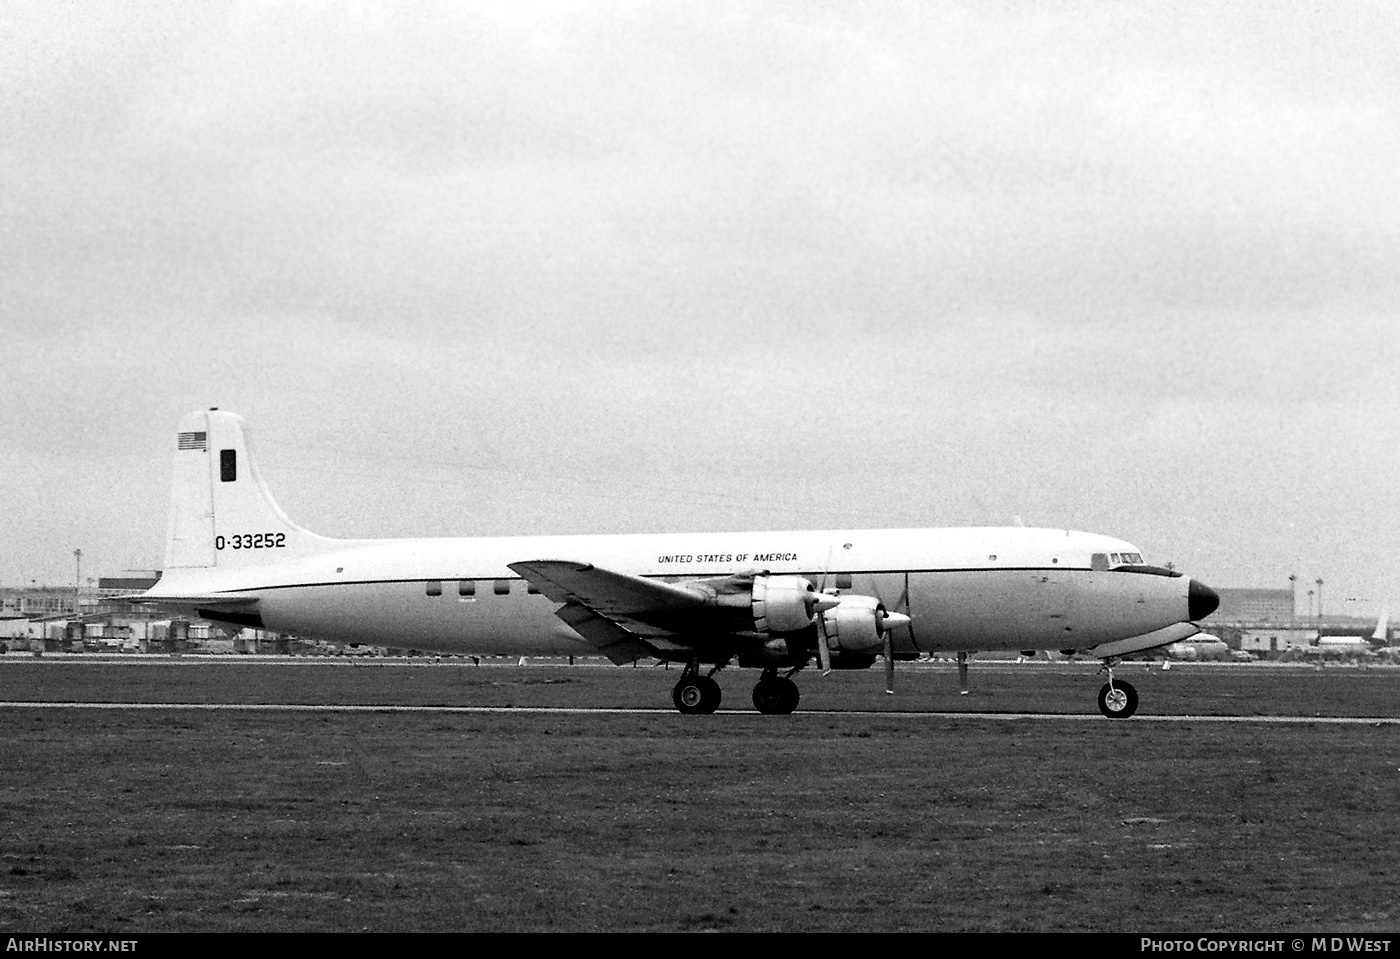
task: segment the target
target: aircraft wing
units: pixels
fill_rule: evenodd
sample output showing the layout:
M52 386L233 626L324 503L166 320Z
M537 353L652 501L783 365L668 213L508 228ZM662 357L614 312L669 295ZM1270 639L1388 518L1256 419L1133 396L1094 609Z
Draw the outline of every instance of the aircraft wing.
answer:
M538 560L508 564L510 569L518 573L554 602L577 603L610 618L630 618L659 613L675 613L705 605L705 596L683 587L600 568L590 564L553 560Z
M714 605L714 596L752 580L751 573L681 586L601 568L591 564L560 560L531 560L508 565L552 601L564 604L555 614L617 664L656 654L658 646L673 647L686 624L696 620L711 621L701 608Z

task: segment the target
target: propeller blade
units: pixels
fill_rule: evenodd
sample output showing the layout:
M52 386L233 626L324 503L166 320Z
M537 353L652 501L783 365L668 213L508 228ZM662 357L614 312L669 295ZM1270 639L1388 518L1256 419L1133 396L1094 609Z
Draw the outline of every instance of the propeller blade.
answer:
M886 690L887 694L894 695L894 661L892 637L888 631L884 635L884 646L883 651L885 663L885 670Z
M831 563L832 554L830 546L819 586L813 598L813 608L817 623L818 660L823 676L827 676L832 671L829 644L824 616L825 611L839 605L840 599L825 590Z

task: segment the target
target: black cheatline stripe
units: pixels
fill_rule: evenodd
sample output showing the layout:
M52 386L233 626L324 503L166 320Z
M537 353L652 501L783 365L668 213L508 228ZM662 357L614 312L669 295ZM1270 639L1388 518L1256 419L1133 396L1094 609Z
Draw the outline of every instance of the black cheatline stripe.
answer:
M368 580L349 580L255 586L223 591L229 595L266 590L277 590L311 588L329 586L379 585L418 583L434 580L447 582L461 580L490 581L526 581L522 576L465 576L449 575L438 576L426 575L404 578ZM979 572L1092 572L1089 567L972 567L874 570L852 570L849 575L892 575L937 574ZM700 571L681 574L651 574L639 578L662 580L667 577L704 578L736 575L725 571L709 572ZM820 577L820 572L794 572L771 574L810 577Z

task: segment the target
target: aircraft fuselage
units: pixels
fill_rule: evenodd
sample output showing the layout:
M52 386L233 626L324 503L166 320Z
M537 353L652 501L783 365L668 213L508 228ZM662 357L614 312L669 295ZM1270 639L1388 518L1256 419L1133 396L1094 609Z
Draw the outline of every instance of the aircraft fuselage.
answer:
M1185 577L1092 567L1092 555L1129 552L1131 545L1096 533L1012 528L460 538L360 541L300 559L278 562L274 545L262 565L175 571L152 592L208 593L255 598L263 627L313 638L446 652L515 655L592 654L597 651L555 615L558 604L535 592L506 564L534 558L575 559L673 583L756 570L807 577L820 587L879 598L889 609L907 612L913 623L894 637L895 653L904 656L947 650L1079 648L1146 633L1189 618L1188 581Z

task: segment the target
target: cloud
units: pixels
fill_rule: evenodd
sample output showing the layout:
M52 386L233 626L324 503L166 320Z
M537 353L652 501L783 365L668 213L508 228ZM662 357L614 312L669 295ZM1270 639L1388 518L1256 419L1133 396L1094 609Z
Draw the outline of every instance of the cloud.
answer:
M549 529L872 521L1101 523L1185 558L1200 540L1236 582L1292 546L1272 535L1268 561L1232 554L1294 489L1327 500L1336 538L1381 544L1361 512L1394 513L1394 496L1365 478L1396 465L1386 446L1397 344L1388 319L1395 293L1398 20L1389 7L1241 4L1200 16L1174 5L989 9L985 4L439 4L238 2L214 5L11 4L0 23L0 82L18 93L0 106L0 322L19 363L5 409L30 428L0 439L0 450L65 473L87 459L163 450L164 424L201 405L239 408L271 446L290 507L344 533L394 525L450 533L461 515L441 505L468 495L473 529ZM123 470L114 488L163 510L163 470ZM48 468L5 491L34 504ZM1300 455L1323 436L1335 463Z

